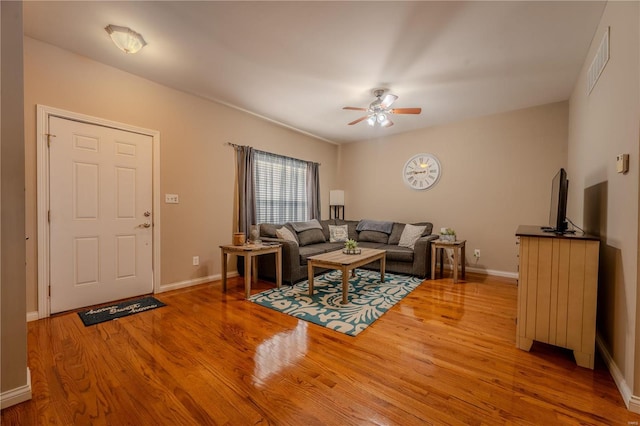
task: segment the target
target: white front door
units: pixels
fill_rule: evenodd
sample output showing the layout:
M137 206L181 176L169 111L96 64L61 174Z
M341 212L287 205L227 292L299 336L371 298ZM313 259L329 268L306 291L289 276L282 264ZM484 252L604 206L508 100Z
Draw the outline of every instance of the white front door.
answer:
M153 292L152 235L152 142L151 136L50 116L49 121L49 133L53 135L49 149L50 231L50 312L55 313Z

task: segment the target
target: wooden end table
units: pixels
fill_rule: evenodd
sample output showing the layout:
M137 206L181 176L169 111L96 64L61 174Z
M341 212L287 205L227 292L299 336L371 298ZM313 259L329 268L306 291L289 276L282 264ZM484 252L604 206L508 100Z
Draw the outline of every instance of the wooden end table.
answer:
M354 277L356 268L380 259L380 268L381 282L384 282L385 278L384 279L386 260L386 250L362 248L360 254L346 254L339 250L312 256L307 259L308 267L309 296L313 296L314 288L314 278L313 267L320 267L342 271L342 304L348 304L348 292L349 270Z
M435 270L438 253L440 251L440 276L443 277L444 249L452 249L454 256L452 268L453 268L453 279L454 283L458 283L458 274L459 262L461 265L461 275L463 280L465 277L465 248L466 240L462 240L453 242L437 240L432 242L431 261L431 279L435 279Z
M245 295L246 299L250 297L250 293L252 277L252 268L253 270L253 278L257 283L257 256L271 253L275 253L276 271L276 282L277 288L281 288L282 264L281 258L282 256L282 244L275 245L257 244L246 244L244 245L224 245L220 246L222 259L222 289L226 293L227 285L227 258L229 254L233 254L244 257L244 273Z

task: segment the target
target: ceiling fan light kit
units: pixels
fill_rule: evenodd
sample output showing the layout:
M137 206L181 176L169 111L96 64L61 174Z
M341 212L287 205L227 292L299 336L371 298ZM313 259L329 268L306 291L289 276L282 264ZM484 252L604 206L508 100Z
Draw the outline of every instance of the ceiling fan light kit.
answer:
M399 108L391 109L390 107L398 98L398 96L391 94L387 94L383 97L386 89L374 89L373 93L376 98L369 106L368 108L354 107L342 107L346 110L366 111L368 114L347 124L353 125L365 120L369 126L373 126L388 127L394 124L389 117L392 114L421 114L421 108Z

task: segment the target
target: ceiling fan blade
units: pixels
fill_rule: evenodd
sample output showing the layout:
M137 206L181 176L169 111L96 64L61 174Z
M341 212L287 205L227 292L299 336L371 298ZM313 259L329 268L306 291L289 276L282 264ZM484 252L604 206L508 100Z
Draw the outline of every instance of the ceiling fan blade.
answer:
M368 118L368 116L364 116L360 118L349 123L347 124L349 125L353 125L358 123Z
M394 124L391 120L387 118L386 122L380 126L384 127L389 127L393 125Z
M341 109L346 110L364 111L368 111L367 110L366 108L356 107L344 107Z
M390 107L395 101L398 97L398 96L391 94L387 94L383 99L380 105L383 109L386 109Z
M396 114L420 114L421 112L421 108L394 108L396 109L391 109L391 113Z

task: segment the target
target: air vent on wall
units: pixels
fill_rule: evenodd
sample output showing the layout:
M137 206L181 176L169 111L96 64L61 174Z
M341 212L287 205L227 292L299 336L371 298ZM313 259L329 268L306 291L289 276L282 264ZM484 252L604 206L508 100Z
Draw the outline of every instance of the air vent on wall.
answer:
M594 58L589 68L587 78L588 90L587 92L589 95L596 84L606 65L609 59L609 33L610 29L608 26Z

